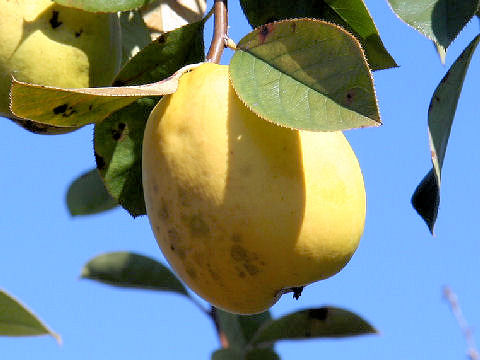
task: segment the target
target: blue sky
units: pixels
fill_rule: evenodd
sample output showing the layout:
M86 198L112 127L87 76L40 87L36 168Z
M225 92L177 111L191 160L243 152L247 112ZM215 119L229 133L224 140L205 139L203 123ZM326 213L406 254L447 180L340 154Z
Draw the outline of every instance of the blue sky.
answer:
M448 305L442 296L442 286L449 285L457 294L465 316L473 328L480 328L480 285L477 280L480 269L478 258L480 247L475 225L478 221L477 208L480 198L477 184L480 149L475 145L480 127L478 120L478 97L475 90L480 73L479 54L474 55L459 103L442 174L441 205L434 238L410 205L410 197L417 184L431 167L427 134L427 110L433 91L448 68L479 30L478 20L473 20L448 50L446 66L442 66L431 42L396 18L385 1L367 0L367 4L376 23L385 45L400 66L396 69L379 71L374 74L383 126L375 129L352 130L346 133L359 159L365 178L368 205L365 232L358 250L347 267L336 276L307 287L299 301L284 296L272 309L273 316L279 316L300 309L329 304L349 309L361 315L379 329L381 335L335 340L315 340L279 343L276 348L283 360L306 359L459 359L465 356L466 343ZM82 266L91 258L101 253L121 250L135 251L164 261L151 232L146 216L133 220L124 210L117 209L96 216L71 218L66 209L65 194L69 184L77 175L94 167L91 125L69 135L50 137L31 134L1 118L0 130L2 208L0 219L0 286L23 301L64 339L61 347L50 337L26 338L0 338L2 359L27 359L206 359L220 346L212 324L192 303L178 295L113 288L79 278ZM230 35L236 42L250 30L235 0L230 2ZM222 62L227 63L231 53L228 49Z

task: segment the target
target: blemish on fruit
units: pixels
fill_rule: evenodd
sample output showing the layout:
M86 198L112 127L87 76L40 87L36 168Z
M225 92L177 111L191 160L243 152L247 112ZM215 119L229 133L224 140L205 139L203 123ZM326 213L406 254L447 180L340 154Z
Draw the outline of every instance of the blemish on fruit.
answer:
M316 309L311 309L308 311L308 315L309 317L317 320L324 321L327 319L329 312L328 308L327 307L324 307Z
M204 236L208 234L210 230L208 225L205 222L200 215L192 215L188 224L190 231L193 236Z
M188 275L192 278L196 278L197 275L195 270L194 269L194 268L189 266L189 267L186 268L186 271Z
M242 246L238 245L233 245L230 252L232 259L239 262L248 260L248 256L246 251Z
M252 264L249 262L245 262L243 265L246 271L252 276L256 275L259 271L258 267L253 264Z
M158 215L160 219L167 220L169 217L169 213L167 205L164 199L162 198L161 202L161 206L159 210L158 211ZM154 193L158 192L158 188L157 187L156 191L154 187Z
M59 12L54 10L52 13L52 16L49 21L50 25L51 25L52 29L56 29L57 28L63 24L62 22L58 20L59 16Z
M75 32L75 37L77 38L81 36L83 32L83 29L78 30L80 31Z
M102 156L101 156L96 152L94 152L95 162L96 160L97 167L99 170L103 170L104 169L106 164Z
M241 240L241 235L237 233L233 233L231 237L231 240L234 242L241 242L242 238Z

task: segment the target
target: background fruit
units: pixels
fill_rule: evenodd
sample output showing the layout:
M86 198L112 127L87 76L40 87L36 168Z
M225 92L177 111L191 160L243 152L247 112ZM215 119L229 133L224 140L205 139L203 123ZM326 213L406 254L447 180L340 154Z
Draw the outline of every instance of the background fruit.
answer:
M121 44L119 22L116 14L91 13L58 5L51 1L43 0L18 0L14 1L0 0L2 15L0 19L0 116L11 116L8 105L9 101L10 78L12 74L19 80L39 84L70 88L105 86L110 85L121 61Z
M335 274L347 263L357 247L364 225L366 200L362 175L355 155L341 132L328 133L296 131L274 125L259 118L242 104L229 83L228 67L207 63L182 76L177 92L162 99L152 113L146 127L143 148L143 181L147 211L156 238L167 259L183 280L198 294L214 305L229 311L244 314L260 312L271 306L283 290L308 284Z

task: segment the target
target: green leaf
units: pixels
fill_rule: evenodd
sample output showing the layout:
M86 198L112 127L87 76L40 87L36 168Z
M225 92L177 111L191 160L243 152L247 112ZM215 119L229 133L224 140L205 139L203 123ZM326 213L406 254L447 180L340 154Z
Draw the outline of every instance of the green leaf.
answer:
M156 103L156 99L144 98L113 114L102 122L95 125L94 138L95 157L98 169L108 191L133 217L146 214L143 192L141 169L142 144L145 125L149 115Z
M96 0L52 0L57 3L68 7L72 7L87 11L94 12L113 12L131 10L141 7L147 4L153 0L104 0L100 1Z
M150 33L145 24L141 15L138 11L127 11L119 14L122 34L122 64L127 63L130 59L151 42Z
M61 343L61 340L60 336L52 331L28 309L16 299L3 290L0 289L0 336L26 336L49 335L53 336L58 341L56 342Z
M269 1L257 0L240 0L242 7L252 27L258 27L264 24L279 20L297 18L314 18L327 21L339 25L354 35L361 44L366 54L370 66L372 70L376 70L389 68L397 66L394 60L384 47L375 24L362 0L325 0L321 1L301 0L296 1L286 0Z
M11 120L15 123L31 133L43 135L60 135L69 133L75 131L79 129L78 127L58 127L45 124L39 123L26 119L12 117L7 118Z
M269 344L279 340L290 339L331 338L335 338L376 333L376 330L367 322L357 315L346 310L330 306L304 310L293 313L267 323L258 331L252 342L254 345L265 344Z
M259 327L267 321L272 320L269 311L258 314L246 316L229 313L219 309L215 309L215 316L219 326L225 335L228 341L230 347L243 350L252 339Z
M203 26L205 19L204 20L187 25L161 35L138 53L125 65L117 75L114 81L114 86L134 85L150 83L164 79L170 76L183 66L189 64L202 62L204 58Z
M114 286L161 291L170 291L189 296L188 292L183 285L170 270L159 262L151 258L141 255L129 252L113 252L100 255L89 261L82 270L81 277L97 281Z
M381 123L371 74L358 41L346 31L335 25L318 20L300 19L283 21L266 25L255 30L241 40L231 61L229 69L232 83L240 99L258 115L271 122L292 128L319 131L332 131L371 126L377 126Z
M413 204L415 208L426 222L432 234L433 230L439 203L439 196L441 181L441 171L452 126L459 98L463 85L464 79L470 63L471 58L480 40L480 35L477 35L463 51L440 82L433 94L429 107L428 114L428 120L430 147L434 172L427 175L417 189L412 200ZM429 204L424 201L429 198L432 202ZM432 181L432 174L436 178Z
M227 348L223 348L215 351L212 355L211 359L214 360L245 360L245 358L243 352L238 350L238 349Z
M402 20L439 45L446 49L456 37L463 28L474 15L478 8L479 0L414 0L389 0L390 5L394 11Z
M280 360L279 356L273 349L269 348L255 348L249 351L248 351L246 355L245 360Z
M69 188L66 196L66 200L69 211L72 216L79 215L87 215L99 213L116 207L118 204L107 191L97 169L93 169L83 174L72 182Z

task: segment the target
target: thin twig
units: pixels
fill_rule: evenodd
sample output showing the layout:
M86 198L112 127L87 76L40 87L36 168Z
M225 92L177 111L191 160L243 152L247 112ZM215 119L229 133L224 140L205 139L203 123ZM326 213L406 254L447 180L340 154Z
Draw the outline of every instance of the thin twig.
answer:
M228 26L228 17L227 0L215 0L214 9L214 29L212 41L209 51L207 55L207 61L215 63L219 63L225 47L225 42L227 38Z
M446 299L449 303L452 311L463 334L466 340L468 348L467 352L468 356L471 360L480 360L480 355L478 351L473 337L473 333L466 320L463 315L462 311L458 302L458 298L456 294L452 291L450 287L445 286L443 291Z

